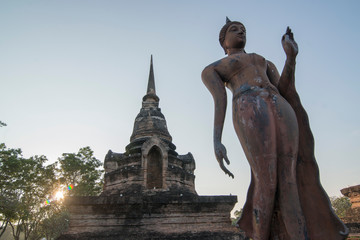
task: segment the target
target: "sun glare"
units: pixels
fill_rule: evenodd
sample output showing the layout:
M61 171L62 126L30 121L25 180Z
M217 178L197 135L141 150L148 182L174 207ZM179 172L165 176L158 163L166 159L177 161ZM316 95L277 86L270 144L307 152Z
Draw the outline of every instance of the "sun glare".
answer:
M63 191L60 190L56 192L55 197L56 200L62 200L64 198L64 194Z

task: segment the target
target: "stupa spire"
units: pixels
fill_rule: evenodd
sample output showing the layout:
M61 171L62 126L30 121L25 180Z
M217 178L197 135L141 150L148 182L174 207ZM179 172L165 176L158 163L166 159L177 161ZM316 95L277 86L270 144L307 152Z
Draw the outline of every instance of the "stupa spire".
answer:
M154 78L153 63L153 56L151 55L150 67L148 83L147 92L147 94L155 94L156 96L155 82Z
M156 94L155 86L155 82L153 66L153 58L151 54L150 68L148 81L147 92L145 96L143 98L143 107L158 107L159 99L159 98Z
M130 139L131 143L128 148L130 152L131 150L135 146L134 143L135 142L148 138L154 137L155 136L171 143L172 139L168 131L165 118L161 111L159 107L159 98L156 94L155 87L154 75L153 66L153 59L151 55L150 69L148 83L147 92L143 99L142 103L142 107L138 115L135 120L133 133Z

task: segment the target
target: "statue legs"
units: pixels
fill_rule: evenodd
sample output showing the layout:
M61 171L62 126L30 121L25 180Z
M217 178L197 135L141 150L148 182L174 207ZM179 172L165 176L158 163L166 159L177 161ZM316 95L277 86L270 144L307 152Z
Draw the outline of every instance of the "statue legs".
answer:
M242 94L237 98L233 98L233 120L235 129L250 165L252 173L252 181L248 193L247 202L245 205L243 215L239 222L239 226L246 232L246 235L256 240L262 240L269 239L273 234L274 229L271 225L274 212L275 203L279 208L283 228L279 228L280 232L275 234L282 239L301 240L305 239L305 224L301 209L297 188L296 179L296 163L298 148L298 128L295 114L292 108L281 96L271 93L267 90L255 89Z

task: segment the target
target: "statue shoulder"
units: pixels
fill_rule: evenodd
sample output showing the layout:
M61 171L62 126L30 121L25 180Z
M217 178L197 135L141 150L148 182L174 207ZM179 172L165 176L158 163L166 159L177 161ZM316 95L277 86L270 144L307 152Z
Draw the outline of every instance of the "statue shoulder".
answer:
M224 77L224 73L227 71L228 65L230 60L228 56L212 63L205 67L203 71L202 72L202 76L205 76L209 74L213 74L215 72L222 78Z
M269 60L266 60L267 66L268 68L272 69L276 69L276 67L274 63Z

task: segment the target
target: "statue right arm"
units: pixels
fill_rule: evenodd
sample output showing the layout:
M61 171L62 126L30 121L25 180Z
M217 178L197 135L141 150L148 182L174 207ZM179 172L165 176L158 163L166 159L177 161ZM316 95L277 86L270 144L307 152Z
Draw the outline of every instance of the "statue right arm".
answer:
M213 97L215 110L214 121L214 144L221 141L223 127L224 123L227 104L227 97L224 83L220 77L217 71L210 65L203 70L202 75L202 80L205 85L212 95Z
M214 114L214 135L213 137L215 154L221 168L224 172L233 178L233 174L224 166L224 159L228 165L230 163L227 156L226 149L221 142L223 127L224 123L227 104L227 98L224 81L221 78L219 74L215 69L213 65L210 65L204 69L202 73L202 80L205 85L213 96L215 109Z

